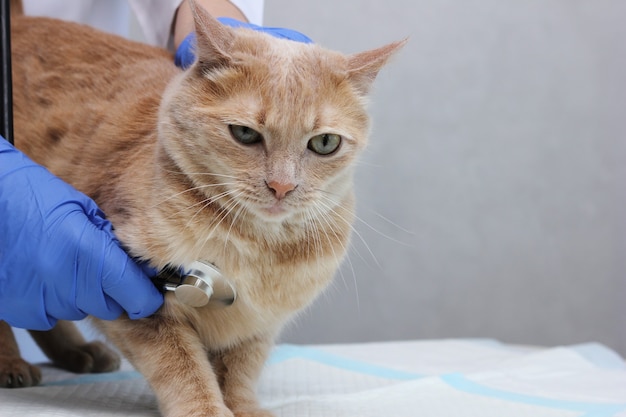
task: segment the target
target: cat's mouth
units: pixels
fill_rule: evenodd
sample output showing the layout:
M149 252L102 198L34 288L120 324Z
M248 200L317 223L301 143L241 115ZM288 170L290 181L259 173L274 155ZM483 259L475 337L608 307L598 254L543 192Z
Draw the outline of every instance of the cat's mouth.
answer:
M271 222L280 222L295 215L299 212L300 205L294 201L288 199L258 198L259 197L248 200L247 208L263 220Z
M286 204L282 201L276 201L269 204L258 206L257 211L258 215L265 220L271 222L281 222L294 215L294 211L292 207L288 204Z
M281 201L277 201L271 205L264 208L263 211L270 215L271 216L279 216L281 217L285 215L288 211L288 210Z

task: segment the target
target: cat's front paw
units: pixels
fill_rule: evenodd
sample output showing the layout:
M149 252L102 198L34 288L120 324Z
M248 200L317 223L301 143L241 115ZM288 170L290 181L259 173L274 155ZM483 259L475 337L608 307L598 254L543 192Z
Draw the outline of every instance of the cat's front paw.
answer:
M256 409L252 410L247 410L235 412L235 417L275 417L275 414L267 410L259 409Z
M0 355L0 388L15 388L28 387L36 385L41 381L41 373L38 367L32 365L18 357Z
M174 409L167 411L162 411L163 417L235 417L231 410L222 405L205 405L198 407L175 407Z
M116 353L104 343L96 341L73 347L64 351L60 358L55 358L55 364L60 367L74 373L94 373L111 372L119 369L120 363L119 355Z

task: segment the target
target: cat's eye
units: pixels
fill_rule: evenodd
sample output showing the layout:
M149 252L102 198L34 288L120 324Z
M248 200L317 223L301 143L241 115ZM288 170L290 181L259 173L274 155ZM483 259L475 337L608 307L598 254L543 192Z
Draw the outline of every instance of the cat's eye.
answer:
M262 135L258 132L246 126L236 125L229 125L230 132L234 139L241 143L245 145L250 145L260 143L263 139Z
M333 153L340 147L342 139L340 135L334 134L321 134L313 137L309 140L307 147L312 151L320 155L329 155Z

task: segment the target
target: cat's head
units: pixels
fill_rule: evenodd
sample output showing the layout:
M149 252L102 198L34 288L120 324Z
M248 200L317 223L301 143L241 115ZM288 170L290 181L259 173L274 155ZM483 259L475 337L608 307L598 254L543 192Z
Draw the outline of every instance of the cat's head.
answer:
M316 45L280 39L247 29L232 29L221 24L201 9L194 7L197 42L195 63L171 85L165 95L161 109L159 131L160 140L169 156L195 187L212 204L220 204L224 210L244 210L270 222L317 217L333 209L350 197L352 172L355 159L366 144L369 126L365 105L370 86L382 66L404 42L394 43L374 50L352 55L345 55L324 49Z

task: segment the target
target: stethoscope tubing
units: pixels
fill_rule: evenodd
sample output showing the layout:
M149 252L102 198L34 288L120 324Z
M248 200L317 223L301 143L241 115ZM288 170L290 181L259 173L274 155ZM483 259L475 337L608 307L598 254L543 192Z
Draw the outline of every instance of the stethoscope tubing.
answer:
M1 45L0 68L0 87L1 91L0 108L0 134L12 144L14 143L13 120L12 80L11 49L11 41L10 4L10 0L0 0L0 41Z

